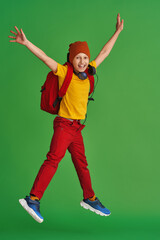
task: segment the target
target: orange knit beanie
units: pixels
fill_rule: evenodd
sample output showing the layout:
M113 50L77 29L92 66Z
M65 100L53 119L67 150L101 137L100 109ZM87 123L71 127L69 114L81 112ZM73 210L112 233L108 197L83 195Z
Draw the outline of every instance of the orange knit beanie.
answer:
M82 42L80 41L76 41L78 42L71 43L69 46L69 61L72 63L73 60L76 55L80 53L85 53L89 58L90 60L90 53L88 45L86 41Z

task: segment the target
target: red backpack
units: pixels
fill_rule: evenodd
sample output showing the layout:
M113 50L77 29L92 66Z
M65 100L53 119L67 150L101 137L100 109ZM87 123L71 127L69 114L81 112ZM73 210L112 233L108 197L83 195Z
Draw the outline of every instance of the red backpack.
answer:
M58 114L59 109L62 98L65 95L71 81L73 73L73 69L72 65L68 62L67 62L63 65L67 65L68 67L67 73L63 83L59 91L58 76L54 75L53 71L50 71L47 76L46 80L44 84L41 88L41 108L42 110L52 114ZM94 77L88 73L88 69L84 72L86 72L88 77L90 81L90 90L89 95L93 92L94 88Z

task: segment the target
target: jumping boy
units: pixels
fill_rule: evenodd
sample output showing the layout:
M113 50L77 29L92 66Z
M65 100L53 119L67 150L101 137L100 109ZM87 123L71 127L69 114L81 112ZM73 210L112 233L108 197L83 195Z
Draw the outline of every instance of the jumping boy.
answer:
M71 81L66 93L61 101L58 115L54 120L54 134L51 143L49 152L47 154L47 158L42 165L38 173L30 192L30 196L26 196L26 198L18 200L23 207L34 219L40 223L44 220L40 213L40 201L48 185L56 172L59 163L64 156L67 149L71 154L72 160L76 170L83 192L84 199L80 202L81 206L103 216L107 216L110 215L110 211L104 207L96 196L92 188L91 180L89 171L87 167L88 165L86 159L83 138L81 132L85 125L81 124L80 120L85 119L87 108L88 96L90 85L88 77L84 80L80 79L79 74L85 72L89 65L90 65L96 69L109 54L117 39L119 34L123 29L123 18L120 22L120 13L117 17L116 31L110 39L104 46L97 57L92 61L90 63L90 53L87 42L75 42L69 45L69 62L72 64L74 71ZM25 45L28 49L48 66L58 78L59 84L59 88L61 87L67 72L67 65L61 65L49 57L41 50L30 42L26 37L23 31L15 26L17 33L10 31L16 36L8 36L16 40L10 40L10 42L16 42L20 44Z

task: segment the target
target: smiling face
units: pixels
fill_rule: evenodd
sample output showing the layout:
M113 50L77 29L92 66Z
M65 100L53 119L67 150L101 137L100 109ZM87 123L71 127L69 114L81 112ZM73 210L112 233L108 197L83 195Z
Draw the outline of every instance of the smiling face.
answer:
M87 69L89 62L89 58L86 54L82 53L78 53L80 54L77 54L74 58L72 63L75 71L75 72L79 73L77 72L83 72Z

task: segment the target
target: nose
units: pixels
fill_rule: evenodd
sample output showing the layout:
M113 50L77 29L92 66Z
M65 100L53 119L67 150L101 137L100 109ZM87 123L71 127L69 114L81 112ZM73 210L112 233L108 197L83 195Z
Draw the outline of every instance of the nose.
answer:
M84 63L84 59L82 58L80 58L80 63L83 64Z

